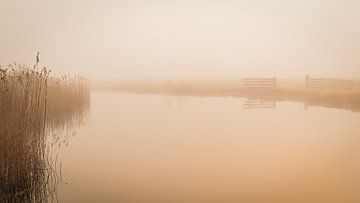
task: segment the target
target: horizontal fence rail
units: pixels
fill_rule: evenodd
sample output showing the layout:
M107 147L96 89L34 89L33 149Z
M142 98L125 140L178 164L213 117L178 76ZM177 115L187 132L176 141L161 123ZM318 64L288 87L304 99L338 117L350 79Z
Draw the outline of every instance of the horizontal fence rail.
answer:
M307 88L326 89L360 89L360 81L345 79L338 79L318 78L312 78L307 75L305 79L305 87Z
M269 100L253 99L249 99L245 101L243 105L243 109L257 109L272 108L276 108L276 101L274 100Z
M244 78L244 83L245 87L250 88L276 88L277 86L277 79L276 77L274 78Z

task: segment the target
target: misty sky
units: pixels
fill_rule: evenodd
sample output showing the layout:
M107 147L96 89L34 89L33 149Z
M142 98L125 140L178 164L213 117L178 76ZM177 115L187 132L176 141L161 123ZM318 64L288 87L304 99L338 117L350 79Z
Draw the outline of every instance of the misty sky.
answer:
M301 77L305 74L328 77L360 77L360 0L354 0L166 0L127 0L63 0L59 1L51 0L0 0L0 64L4 65L16 61L27 64L33 64L36 52L40 50L42 63L58 73L76 73L99 79L147 78L226 77L260 76Z

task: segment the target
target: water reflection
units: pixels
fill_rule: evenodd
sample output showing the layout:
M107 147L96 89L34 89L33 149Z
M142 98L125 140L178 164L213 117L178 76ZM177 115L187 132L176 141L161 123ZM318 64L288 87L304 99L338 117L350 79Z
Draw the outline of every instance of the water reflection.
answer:
M358 114L348 111L320 108L314 108L310 111L304 111L302 104L290 102L280 102L267 98L252 98L246 99L230 97L223 98L183 97L168 97L149 95L94 93L92 97L91 114L91 125L81 128L76 139L71 140L71 145L58 156L57 149L69 142L72 135L66 125L73 126L84 123L89 105L84 105L82 109L70 114L66 122L54 122L59 124L54 137L48 136L47 144L55 143L48 154L49 170L36 176L43 177L50 177L31 189L43 188L21 196L19 191L6 191L9 203L13 200L38 202L44 199L65 202L225 202L318 202L339 203L338 199L353 200L360 200L355 190L360 183L360 177L356 173L360 169L357 143L359 143ZM248 112L240 108L248 104L253 110ZM273 111L263 111L263 108L277 108ZM259 118L267 120L259 123ZM62 176L67 182L61 182Z
M230 97L240 101L239 104L242 104L243 109L274 109L277 107L277 103L282 101L286 101L299 102L304 104L304 108L306 109L311 106L316 107L324 107L329 108L349 110L355 112L360 112L360 100L355 98L346 100L337 98L336 95L324 95L317 97L316 96L298 97L296 94L292 97L287 99L280 96L264 95L258 94L260 95L249 95L242 97L227 96L225 97ZM180 95L170 95L164 97L164 103L169 106L177 106L183 108L186 104L190 104L194 98L221 98L226 96L199 96L194 95L190 96Z
M357 202L360 198L357 194L360 178L358 174L360 159L358 146L360 129L358 128L360 115L349 111L314 107L309 111L304 111L302 103L288 102L277 102L275 110L256 109L249 111L241 108L246 99L227 97L209 97L205 98L193 97L187 101L184 107L180 108L176 105L167 106L163 103L168 99L162 96L103 93L93 93L92 102L91 124L81 129L69 148L62 154L64 166L63 174L69 184L60 184L58 192L61 202L157 202L195 202L243 202L266 203L275 202L280 203L295 202L326 203Z
M245 109L275 109L276 107L276 102L275 100L271 100L255 99L248 99L244 102L243 107Z

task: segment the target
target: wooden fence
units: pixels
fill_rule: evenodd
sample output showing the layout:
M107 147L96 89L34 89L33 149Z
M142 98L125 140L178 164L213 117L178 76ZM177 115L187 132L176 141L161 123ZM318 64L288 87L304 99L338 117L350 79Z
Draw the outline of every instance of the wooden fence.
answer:
M277 86L277 79L276 77L274 78L244 78L244 83L245 87L250 88L276 88Z
M249 99L245 101L243 105L243 109L257 109L272 108L276 108L276 102L275 100L271 100L253 99Z
M306 74L305 82L305 86L306 88L323 89L360 89L360 81L343 79L338 79L318 78L312 78L307 75Z

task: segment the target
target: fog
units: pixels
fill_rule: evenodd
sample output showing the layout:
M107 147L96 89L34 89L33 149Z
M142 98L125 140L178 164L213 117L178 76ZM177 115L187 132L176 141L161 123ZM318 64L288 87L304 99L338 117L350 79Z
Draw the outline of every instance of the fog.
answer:
M260 203L331 203L360 202L360 136L360 1L356 0L100 0L34 0L30 1L0 0L0 202L61 202L212 203L230 203L235 202Z
M360 8L360 2L356 0L251 0L208 0L130 1L100 0L94 1L84 0L72 1L68 0L54 1L37 0L33 1L0 0L0 25L1 35L0 64L6 64L15 61L26 64L33 64L36 52L40 50L42 63L57 73L66 73L81 74L97 80L132 79L167 79L183 77L188 78L222 78L250 76L302 77L306 74L328 77L360 77L360 16L358 12Z

